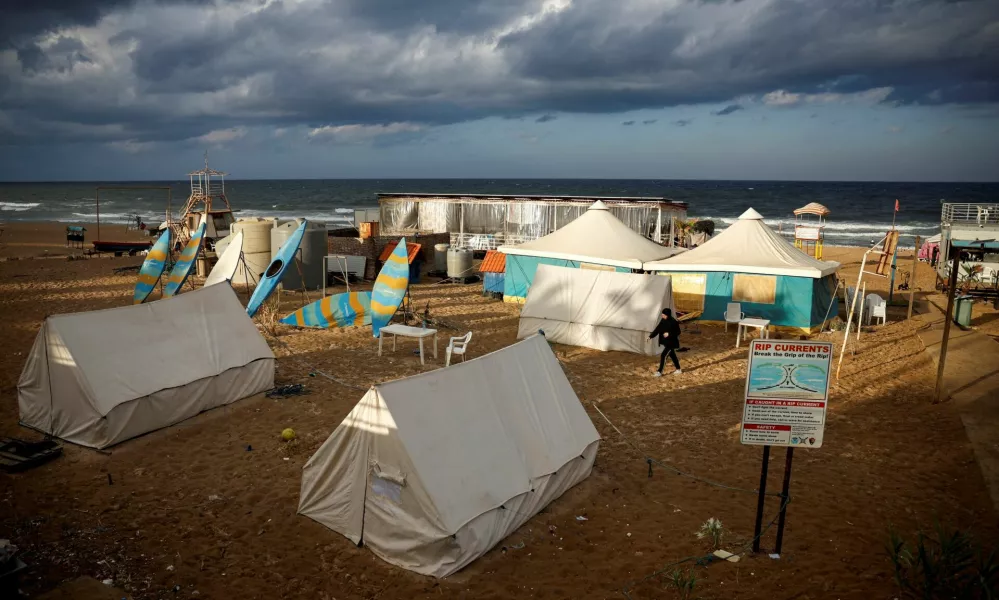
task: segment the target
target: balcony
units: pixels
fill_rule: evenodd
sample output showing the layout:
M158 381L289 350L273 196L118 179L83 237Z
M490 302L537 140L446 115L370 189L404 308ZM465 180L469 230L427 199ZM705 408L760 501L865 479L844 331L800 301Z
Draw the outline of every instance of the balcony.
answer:
M999 230L999 203L944 203L942 207L941 223L945 226L956 226L962 229L974 227L985 229Z

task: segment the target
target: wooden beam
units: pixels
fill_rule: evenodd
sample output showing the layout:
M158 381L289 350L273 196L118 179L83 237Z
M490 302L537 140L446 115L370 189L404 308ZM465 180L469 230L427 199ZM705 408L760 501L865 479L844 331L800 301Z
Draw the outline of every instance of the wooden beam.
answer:
M916 280L916 270L918 262L918 254L920 247L921 238L917 235L915 238L915 242L912 261L912 265L910 275L907 320L910 320L912 316L915 284Z
M949 338L953 318L952 316L955 299L958 272L960 267L960 250L958 250L954 256L954 262L949 279L948 299L938 364L937 379L933 403L937 403L942 401L943 378ZM949 247L948 256L954 250Z

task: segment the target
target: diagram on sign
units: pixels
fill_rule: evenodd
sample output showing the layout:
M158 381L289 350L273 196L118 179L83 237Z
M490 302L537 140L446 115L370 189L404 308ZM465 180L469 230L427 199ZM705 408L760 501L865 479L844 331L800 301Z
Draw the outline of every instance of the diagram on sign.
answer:
M754 374L754 380L750 382L751 389L758 391L776 390L803 391L814 393L822 393L825 386L827 374L825 370L819 366L810 364L768 362L757 365Z

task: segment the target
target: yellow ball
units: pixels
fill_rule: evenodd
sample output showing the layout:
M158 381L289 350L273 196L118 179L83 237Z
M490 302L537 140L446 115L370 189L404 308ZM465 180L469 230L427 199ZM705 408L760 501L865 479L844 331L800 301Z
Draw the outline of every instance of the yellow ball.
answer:
M282 431L281 436L285 441L290 441L295 439L296 435L295 431L291 428L287 428Z

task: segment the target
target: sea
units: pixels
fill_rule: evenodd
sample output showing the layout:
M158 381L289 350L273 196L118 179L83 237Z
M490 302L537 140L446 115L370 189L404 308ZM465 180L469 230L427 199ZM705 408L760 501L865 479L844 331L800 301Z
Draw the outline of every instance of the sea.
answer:
M913 235L927 237L938 233L942 202L999 203L999 183L800 182L781 181L533 179L377 179L311 180L226 180L226 193L238 216L303 217L332 223L351 215L353 208L377 207L377 192L570 195L597 196L661 197L688 203L688 217L715 220L717 230L722 230L747 209L753 207L765 217L766 223L788 235L793 231L794 209L815 201L831 210L824 233L828 245L868 246L881 239L894 222L902 235L899 245L911 245ZM0 221L57 221L69 223L87 223L97 221L97 185L170 187L172 211L181 210L191 188L188 180L157 182L0 183ZM126 223L138 215L150 226L163 221L169 200L166 189L104 189L100 191L100 222ZM896 199L900 210L894 213Z

